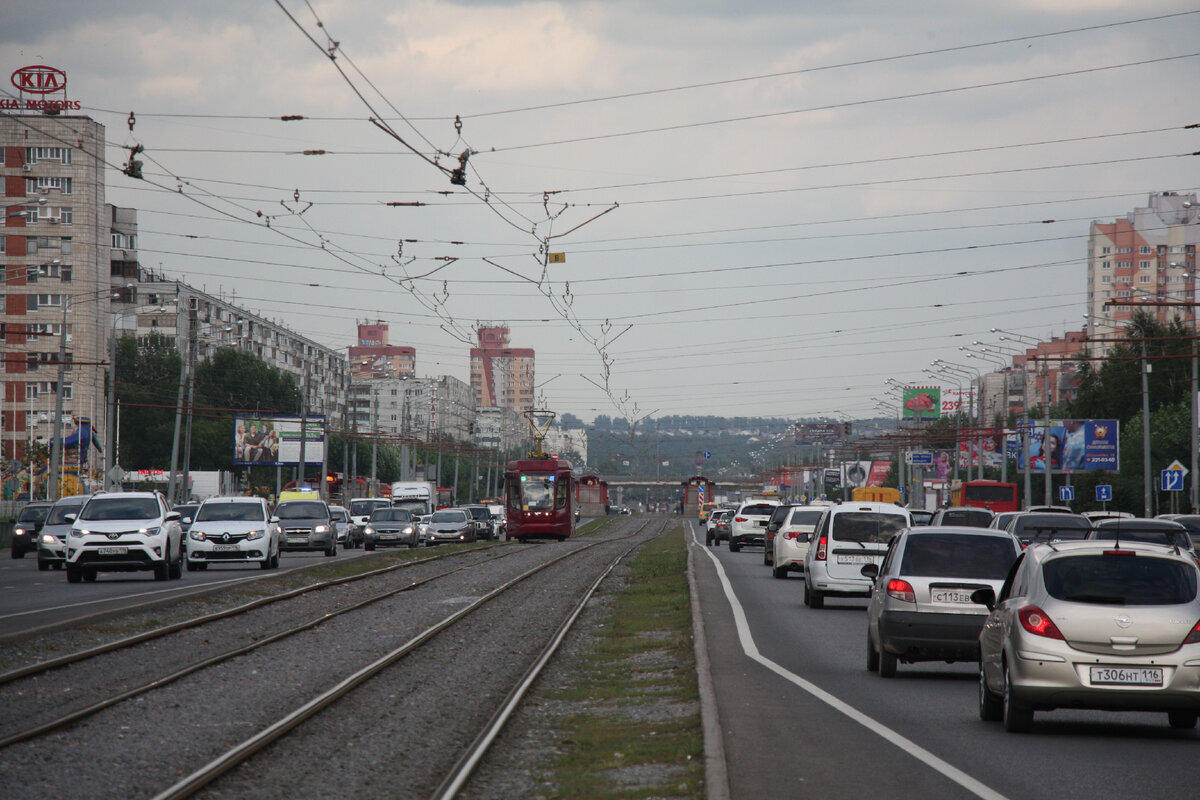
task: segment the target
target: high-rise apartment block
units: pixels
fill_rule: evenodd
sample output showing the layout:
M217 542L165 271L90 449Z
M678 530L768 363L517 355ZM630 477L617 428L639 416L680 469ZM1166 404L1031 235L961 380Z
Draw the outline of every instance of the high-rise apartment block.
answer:
M389 340L389 325L383 322L378 321L357 324L357 344L349 347L349 357L352 381L407 378L415 376L416 362L415 349L407 346L390 345Z
M1177 316L1196 327L1195 293L1196 289L1196 249L1200 239L1200 213L1196 194L1181 195L1174 192L1150 194L1148 204L1111 223L1095 221L1091 224L1088 246L1088 332L1091 340L1119 338L1122 326L1140 309L1149 312L1166 323ZM1112 348L1112 342L1093 341L1089 347L1090 355L1102 355Z
M509 329L505 326L481 326L477 330L478 346L471 349L471 386L475 393L476 405L480 407L494 407L515 409L522 411L532 409L534 402L534 350L527 348L510 348L509 343Z

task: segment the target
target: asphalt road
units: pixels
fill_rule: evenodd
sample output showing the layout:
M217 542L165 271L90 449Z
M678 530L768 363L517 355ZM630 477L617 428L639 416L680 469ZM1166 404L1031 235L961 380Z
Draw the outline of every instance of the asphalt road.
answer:
M248 581L315 564L362 557L365 553L363 549L347 550L340 548L335 558L328 558L321 552L283 552L279 570L263 570L256 564L211 565L206 571L184 571L182 579L156 582L150 572L110 573L101 572L94 583L68 584L64 570L37 571L37 556L30 554L23 559L11 559L7 551L1 552L0 565L0 638L24 634L42 628L76 621L116 610L176 597L215 585Z
M978 720L975 664L901 664L895 679L885 680L865 669L866 600L828 601L823 611L803 607L801 576L773 579L758 547L731 554L726 547L704 548L701 535L695 552L697 576L726 749L732 797L842 797L885 796L888 800L980 797L1017 800L1056 798L1196 797L1200 780L1200 731L1173 731L1162 714L1061 711L1037 713L1032 734L1006 734L999 724Z

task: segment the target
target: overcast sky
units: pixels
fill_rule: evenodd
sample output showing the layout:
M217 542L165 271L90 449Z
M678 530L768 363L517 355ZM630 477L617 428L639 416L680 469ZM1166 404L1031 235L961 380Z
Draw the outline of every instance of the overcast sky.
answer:
M229 298L335 348L353 344L356 320L390 322L392 343L416 347L419 374L469 378L468 341L478 322L509 323L513 347L534 347L546 406L580 416L702 414L813 417L870 417L889 377L916 383L936 357L971 364L957 348L974 340L996 343L995 327L1042 339L1083 326L1088 222L1123 216L1154 192L1198 190L1196 111L1200 18L1194 3L1099 0L904 3L678 0L651 2L397 2L390 0L83 2L6 3L0 45L7 71L39 62L67 71L69 96L108 128L107 201L139 209L141 264ZM132 144L143 144L146 182L119 173ZM465 186L452 186L450 172L469 149ZM550 250L566 258L543 269L541 246L552 235ZM382 117L395 137L368 120Z

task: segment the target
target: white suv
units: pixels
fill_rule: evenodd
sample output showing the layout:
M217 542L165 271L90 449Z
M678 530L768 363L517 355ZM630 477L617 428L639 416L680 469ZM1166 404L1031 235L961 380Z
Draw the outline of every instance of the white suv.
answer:
M804 560L810 548L811 537L828 506L793 506L788 511L787 515L774 533L770 546L774 549L771 561L773 578L785 579L789 570L802 572L804 568ZM769 527L773 526L777 523L770 523Z
M153 571L156 581L182 577L184 556L183 541L179 513L171 510L159 492L131 492L93 495L73 519L66 543L65 565L68 582L95 581L99 571Z
M768 522L776 507L780 505L780 501L772 499L745 501L738 507L731 520L729 546L730 552L738 552L744 544L763 546Z
M865 564L880 564L893 537L900 531L912 526L912 518L906 508L886 503L849 501L827 508L814 534L804 562L805 583L804 604L815 609L822 609L826 596L870 598L873 582L860 572Z

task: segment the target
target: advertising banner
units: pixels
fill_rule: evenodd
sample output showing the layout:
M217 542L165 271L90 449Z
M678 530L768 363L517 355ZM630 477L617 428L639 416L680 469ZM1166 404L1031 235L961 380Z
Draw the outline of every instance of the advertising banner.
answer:
M841 442L845 437L843 423L797 423L794 427L794 440L797 445L804 445Z
M272 416L268 417L235 417L235 436L233 462L234 466L286 466L299 464L300 452L301 420L299 416ZM325 417L321 415L309 415L305 422L305 464L319 464L323 462L325 453Z
M870 474L867 481L867 486L874 487L882 487L891 469L892 461L873 461L871 467Z
M1003 430L997 429L990 429L977 432L973 441L966 438L960 439L958 447L960 468L965 468L969 463L971 467L979 467L981 460L984 466L997 469L1001 469L1004 452Z
M1043 421L1022 420L1018 424L1019 429L1028 432L1030 468L1035 472L1045 472L1048 463L1051 473L1082 471L1101 469L1115 472L1119 471L1119 424L1117 420L1098 420L1073 419L1069 420L1050 420L1048 432ZM1025 471L1024 455L1018 445L1017 457L1018 469Z
M968 389L962 389L942 388L941 393L941 414L956 414L960 412L967 414L973 409L978 409L978 401L976 397L974 388Z
M941 388L937 386L905 386L903 392L903 419L923 419L930 420L939 418L941 411Z

